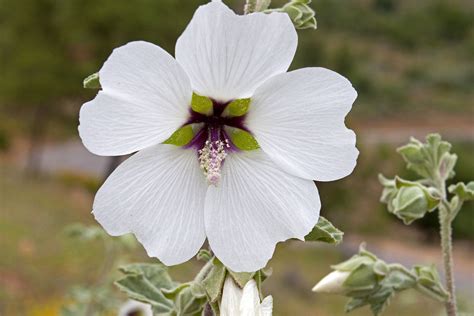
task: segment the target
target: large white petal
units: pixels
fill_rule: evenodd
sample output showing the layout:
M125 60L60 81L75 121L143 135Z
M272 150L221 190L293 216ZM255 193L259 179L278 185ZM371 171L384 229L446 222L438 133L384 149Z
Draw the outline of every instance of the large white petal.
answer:
M255 271L264 267L273 254L276 243L291 238L303 239L311 230L317 222L319 216L320 202L317 189L312 181L296 177L284 172L261 150L250 151L231 154L226 158L222 171L222 178L217 187L210 186L207 193L205 208L205 222L206 232L211 247L215 254L226 266L235 271Z
M189 78L181 67L172 56L158 46L145 42L131 42L124 46L115 49L100 71L100 80L103 91L99 92L95 99L83 105L80 112L80 121L79 132L85 146L92 152L99 155L119 155L128 154L164 141L186 121L192 96L192 90Z
M177 42L176 47L176 58L183 67L191 79L193 88L199 93L221 101L226 101L237 98L250 97L257 86L269 77L287 70L294 56L297 45L297 36L294 26L286 13L276 13L268 14L258 13L242 16L237 15L224 4L220 2L213 2L198 8L192 20Z
M322 68L306 68L278 75L270 79L257 89L252 99L247 119L248 128L253 132L261 148L279 165L285 170L302 178L329 181L339 179L351 173L355 166L358 155L358 151L355 146L356 138L354 133L345 126L344 120L357 96L356 92L348 80L335 72Z
M168 265L178 264L188 260L197 253L205 240L204 217L204 202L207 188L207 184L199 166L195 152L170 145L163 145L159 144L139 152L127 160L117 168L98 191L94 201L93 212L96 219L105 229L108 233L114 236L132 232L144 246L150 257L156 257Z

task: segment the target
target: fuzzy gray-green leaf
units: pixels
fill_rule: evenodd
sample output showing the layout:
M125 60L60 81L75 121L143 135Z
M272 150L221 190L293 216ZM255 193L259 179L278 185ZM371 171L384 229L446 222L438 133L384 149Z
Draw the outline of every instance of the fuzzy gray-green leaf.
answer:
M321 215L317 224L309 234L305 236L305 241L319 241L328 243L333 244L339 244L343 239L344 233L338 229L328 220Z
M214 265L207 276L202 282L202 286L203 285L211 302L215 302L220 296L224 284L226 273L226 269L224 265L218 260L214 258Z

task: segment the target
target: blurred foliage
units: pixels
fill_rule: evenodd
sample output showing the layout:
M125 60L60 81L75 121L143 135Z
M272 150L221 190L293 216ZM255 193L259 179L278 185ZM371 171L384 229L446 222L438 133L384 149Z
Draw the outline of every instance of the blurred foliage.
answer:
M84 189L91 194L95 194L101 185L101 181L97 177L93 177L86 175L78 173L72 172L62 172L57 175L57 177L64 185L72 187L78 187Z
M419 1L369 0L342 1L332 0L319 0L311 4L316 11L319 25L318 31L308 30L300 32L300 44L293 67L324 66L340 72L353 82L360 96L354 115L398 115L401 109L421 114L430 111L465 110L474 96L474 67L472 60L474 49L474 3L463 0L423 0ZM100 1L86 0L1 0L0 11L0 117L1 125L22 130L29 124L17 124L31 118L39 107L55 130L59 128L74 133L80 104L95 92L82 90L81 82L88 75L97 71L114 48L133 40L146 40L157 44L173 54L175 41L184 29L198 5L205 4L206 0L177 1L173 0L104 0ZM243 0L224 1L241 13L243 8ZM282 6L286 1L274 0L272 7Z

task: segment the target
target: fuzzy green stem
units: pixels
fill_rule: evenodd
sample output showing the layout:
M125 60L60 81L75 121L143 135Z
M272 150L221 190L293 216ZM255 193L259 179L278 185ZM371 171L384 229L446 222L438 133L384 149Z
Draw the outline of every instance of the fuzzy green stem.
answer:
M213 266L213 259L215 258L213 258L207 262L199 272L196 276L194 280L196 282L202 282L208 274L212 268Z
M446 304L447 316L457 316L457 311L455 290L454 277L453 267L452 242L452 231L451 220L450 215L443 206L439 211L439 212L441 243L443 258L447 291L449 292L450 296Z
M439 215L441 244L446 284L446 286L449 296L446 306L447 316L457 316L457 310L454 279L454 266L452 248L452 228L451 224L453 219L452 214L453 212L447 199L446 186L445 181L437 177L435 182L442 199L442 201L438 209Z
M257 5L257 0L246 0L246 3L244 7L244 14L249 14L253 12L255 12Z

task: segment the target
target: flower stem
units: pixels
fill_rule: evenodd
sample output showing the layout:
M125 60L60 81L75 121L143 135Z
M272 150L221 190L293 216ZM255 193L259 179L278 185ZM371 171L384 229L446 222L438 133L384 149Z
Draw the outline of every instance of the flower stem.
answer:
M454 266L452 250L452 222L453 218L452 215L453 211L447 199L447 197L445 181L438 178L435 182L441 196L442 200L438 209L439 215L441 244L443 259L445 279L446 281L446 286L449 296L446 306L447 316L457 316L457 310L454 279Z
M447 291L449 292L450 296L446 304L447 316L457 316L457 311L455 290L454 279L453 267L452 242L452 228L451 223L452 221L448 212L443 206L439 211L440 226L441 244L443 256L446 284Z
M244 7L244 14L249 14L253 12L255 12L257 4L257 0L246 0L246 3Z

